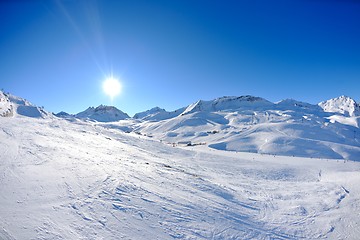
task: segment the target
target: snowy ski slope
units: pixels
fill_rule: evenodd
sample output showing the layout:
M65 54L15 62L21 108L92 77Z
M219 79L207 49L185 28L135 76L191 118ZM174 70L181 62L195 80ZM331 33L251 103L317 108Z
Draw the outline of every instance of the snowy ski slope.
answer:
M21 98L2 94L0 107L4 113L0 119L0 239L10 240L17 239L357 239L360 234L360 162L335 159L324 159L287 156L269 154L216 150L229 148L234 136L227 136L221 130L248 125L248 130L255 136L252 142L262 141L264 137L271 139L276 130L286 136L286 127L295 126L293 119L297 112L278 110L277 117L272 116L277 112L262 116L262 103L248 115L232 110L227 101L223 110L218 103L216 111L204 111L204 107L210 107L212 103L193 104L183 115L176 111L169 115L161 109L154 109L146 114L138 114L139 118L146 118L150 114L152 120L130 119L108 123L77 119L70 115L63 119L55 116ZM187 131L207 133L207 139L217 141L218 134L228 141L214 146L200 145L187 147L162 140L160 135L144 136L148 132L162 134L162 126L168 139L176 138L180 141L188 138L180 135ZM338 115L338 120L331 113L328 124L340 134L346 132L346 124L338 122L357 118L353 116ZM333 141L333 146L339 144L330 131L322 141ZM315 122L314 117L309 111L306 121ZM357 147L350 156L357 160ZM154 120L160 111L162 120ZM291 99L281 104L295 103ZM278 152L285 144L279 144ZM326 104L333 109L335 104ZM301 131L304 125L298 122ZM247 124L256 120L258 124ZM255 101L260 98L249 98Z
M359 236L360 204L360 163L347 161L286 157L248 153L240 153L212 150L204 146L185 148L174 147L133 133L127 134L115 129L107 129L92 123L54 118L41 119L19 116L10 118L0 118L0 149L1 155L0 174L0 239L189 239L355 239Z

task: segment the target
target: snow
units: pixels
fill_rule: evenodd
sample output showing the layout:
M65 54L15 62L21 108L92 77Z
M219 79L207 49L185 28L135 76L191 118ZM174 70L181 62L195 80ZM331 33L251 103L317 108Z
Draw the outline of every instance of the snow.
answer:
M200 100L192 104L190 104L182 114L183 115L195 112L202 111L216 111L229 110L233 110L241 108L250 108L254 109L258 107L262 107L274 104L262 98L246 95L248 96L242 96L238 97L232 96L227 96L215 99L210 101L206 101Z
M12 116L13 114L13 108L11 103L10 102L10 101L6 95L0 91L0 116L3 117Z
M290 156L312 157L353 160L360 161L360 136L359 125L360 117L358 113L359 106L353 99L343 96L322 102L316 105L298 101L293 99L286 99L276 103L269 102L264 98L246 95L248 96L227 96L208 101L200 100L193 103L188 106L169 112L164 109L157 107L135 114L133 118L113 107L107 106L91 107L75 116L64 113L60 113L56 116L69 119L74 118L87 119L93 121L103 122L102 126L151 137L166 142L173 144L181 142L190 142L195 145L204 144L211 148L220 150L249 152Z
M101 105L95 108L91 107L84 111L74 115L61 112L55 115L76 123L83 120L92 121L105 128L135 133L139 135L148 136L167 143L174 144L181 142L191 142L193 146L201 144L213 149L240 152L251 152L255 153L316 158L342 159L360 161L360 133L359 126L360 116L351 116L357 114L348 106L358 107L354 100L344 96L314 105L290 99L284 100L276 103L272 103L260 97L248 96L223 97L208 101L200 100L186 107L170 112L158 107L136 114L132 118L115 107ZM0 97L0 115L5 116L20 115L35 118L51 118L53 115L23 99L10 94L6 95L2 93ZM344 112L336 112L335 109L348 109Z
M198 101L188 106L183 113L175 117L159 121L141 121L130 125L132 129L143 134L152 136L165 142L174 143L190 141L195 144L204 143L210 147L220 150L251 152L266 154L274 154L288 156L294 156L341 159L347 159L360 161L360 142L359 117L354 117L325 112L320 106L289 99L275 103L271 103L261 98L245 96L243 97L225 97L209 101Z
M52 114L47 112L43 109L32 104L26 100L22 98L10 94L6 94L0 91L0 117L11 117L15 115L20 115L28 117L37 118L46 118L52 115Z
M347 117L339 115L333 115L327 118L328 119L329 119L331 123L335 123L337 122L341 124L352 126L356 128L359 128L360 124L360 116L358 117Z
M90 107L84 111L79 113L75 115L75 117L83 119L95 120L101 122L111 122L121 120L128 118L130 117L125 113L113 106L109 106L101 105L95 108L93 107Z
M145 121L159 121L176 117L181 114L184 110L184 108L176 110L172 112L168 112L164 109L162 109L158 107L155 107L151 109L146 111L135 114L133 118L136 119L141 119Z
M319 106L324 109L325 113L326 112L340 113L346 116L354 117L355 116L360 116L360 108L359 104L355 102L356 101L351 98L346 96L340 96L340 97L332 99L319 103Z
M114 107L102 106L91 108L77 115L62 113L55 116L19 97L0 93L0 239L227 239L355 239L359 236L360 210L360 172L358 132L359 117L336 112L326 113L318 106L291 100L272 103L258 97L225 97L209 101L200 101L170 113L158 107L131 118Z
M18 115L14 117L0 118L0 194L0 239L232 239L357 239L360 233L360 185L360 163L351 161L295 157L239 152L217 151L206 146L184 147L174 147L158 140L132 133L126 133L114 127L118 123L103 123L80 121L71 121L55 117L36 118ZM211 116L211 120L224 121L228 115ZM188 123L188 131L197 126ZM272 131L266 137L271 141ZM209 137L220 133L208 133ZM128 119L127 123L140 124L134 122ZM206 121L201 125L215 123Z

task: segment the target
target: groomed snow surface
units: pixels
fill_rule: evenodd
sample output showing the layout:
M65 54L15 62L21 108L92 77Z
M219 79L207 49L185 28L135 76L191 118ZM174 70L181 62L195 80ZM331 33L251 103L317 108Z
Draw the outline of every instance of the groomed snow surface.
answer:
M57 118L32 118L20 116L0 119L0 239L283 239L357 239L360 235L360 162L303 158L220 151L201 146L188 148L174 147L153 139L111 128L105 128L95 123L76 120L71 121Z

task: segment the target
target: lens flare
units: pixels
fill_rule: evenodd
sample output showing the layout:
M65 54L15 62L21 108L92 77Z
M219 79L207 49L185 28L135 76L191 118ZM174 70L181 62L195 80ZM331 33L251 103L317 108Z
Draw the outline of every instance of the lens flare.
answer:
M119 81L116 78L110 77L103 82L103 90L105 93L107 95L112 99L118 95L120 94L121 90L121 85Z

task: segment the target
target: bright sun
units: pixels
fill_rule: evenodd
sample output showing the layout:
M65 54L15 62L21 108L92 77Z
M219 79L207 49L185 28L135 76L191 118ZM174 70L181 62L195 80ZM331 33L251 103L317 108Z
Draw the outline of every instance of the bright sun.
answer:
M121 85L119 81L116 78L110 77L104 81L102 86L105 93L106 94L112 99L118 95L121 91Z

